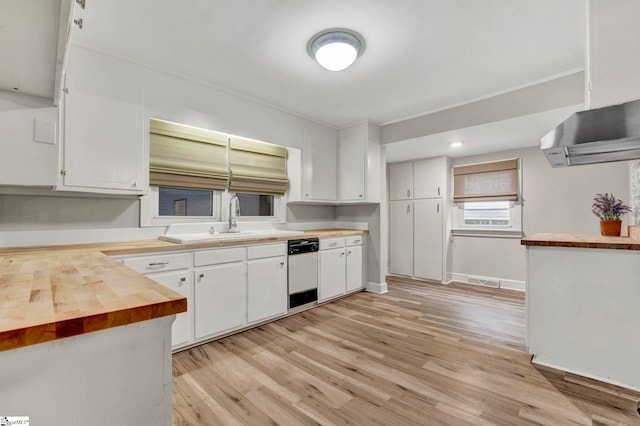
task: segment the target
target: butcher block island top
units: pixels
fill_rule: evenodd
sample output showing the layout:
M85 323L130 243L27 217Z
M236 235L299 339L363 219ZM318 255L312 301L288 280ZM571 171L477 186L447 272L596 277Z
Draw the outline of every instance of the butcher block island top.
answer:
M187 311L187 302L185 297L126 267L108 256L115 255L213 248L235 245L267 243L298 238L290 236L190 244L176 244L164 241L152 240L39 247L11 248L0 249L0 351L9 350L72 336L180 313ZM304 237L331 237L364 234L368 231L354 230L330 229L305 232Z
M597 235L579 234L572 234L540 233L528 237L521 240L521 244L527 246L560 247L587 248L622 250L640 250L640 240L627 237L609 237Z

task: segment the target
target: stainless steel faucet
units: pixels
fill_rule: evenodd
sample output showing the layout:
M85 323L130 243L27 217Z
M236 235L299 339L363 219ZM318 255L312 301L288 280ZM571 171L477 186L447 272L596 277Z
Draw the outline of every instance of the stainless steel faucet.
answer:
M234 194L230 197L229 206L228 231L229 233L238 232L237 225L236 217L240 216L240 205L239 200L236 194ZM235 200L236 205L235 212L235 218L232 212L232 207Z

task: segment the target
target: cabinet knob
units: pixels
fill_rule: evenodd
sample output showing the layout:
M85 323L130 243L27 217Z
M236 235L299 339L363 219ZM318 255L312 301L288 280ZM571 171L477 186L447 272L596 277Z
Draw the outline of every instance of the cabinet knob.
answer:
M309 194L307 193L305 193L305 197L308 198L309 198Z
M200 273L199 276L199 278L204 278L205 274L204 273Z
M80 30L81 29L83 28L83 20L82 18L78 18L73 20L74 24L76 24Z
M359 198L363 198L363 194L359 194Z
M180 279L181 280L179 281L184 283L186 280L186 278L185 277L181 277Z
M340 255L342 257L346 254L343 252L341 252Z
M347 252L348 256L349 255L353 253L350 251Z
M280 262L281 267L284 267L285 263L284 261L282 262Z
M86 4L85 0L76 0L76 3L79 4L82 9L85 9L86 5Z

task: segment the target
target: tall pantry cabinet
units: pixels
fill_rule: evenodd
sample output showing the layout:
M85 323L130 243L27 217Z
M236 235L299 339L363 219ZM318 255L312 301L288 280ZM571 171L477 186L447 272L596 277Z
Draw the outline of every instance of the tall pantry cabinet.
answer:
M389 165L390 226L389 230L390 244L389 250L390 266L390 273L439 282L444 282L446 274L446 236L449 198L447 179L450 163L446 156L411 162Z

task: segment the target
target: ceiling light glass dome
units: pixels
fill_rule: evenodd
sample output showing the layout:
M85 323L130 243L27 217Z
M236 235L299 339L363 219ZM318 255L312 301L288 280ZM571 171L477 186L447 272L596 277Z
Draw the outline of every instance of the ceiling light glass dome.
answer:
M350 30L342 29L334 29L321 32L312 37L308 44L308 53L324 68L331 71L340 71L345 69L351 65L364 50L364 41L360 35Z

